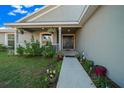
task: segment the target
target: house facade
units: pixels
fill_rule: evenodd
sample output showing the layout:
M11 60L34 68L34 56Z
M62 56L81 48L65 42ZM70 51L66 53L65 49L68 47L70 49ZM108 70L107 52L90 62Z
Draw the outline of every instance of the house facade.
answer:
M18 30L16 32L16 37L17 37L15 41L16 41L17 48L18 44L24 45L24 41L30 41L32 37L33 36L35 40L39 40L41 46L45 44L45 40L49 38L49 40L53 43L51 44L57 48L57 50L76 50L76 31L80 29L82 26L82 18L89 7L89 6L78 5L66 6L67 5L62 6L50 5L51 6L46 6L39 10L31 14L30 15L19 20L15 23L8 23L6 24ZM93 12L96 8L96 6L91 6L93 7L91 12ZM54 30L52 33L48 31L51 29L55 29Z
M14 48L15 46L15 30L13 29L0 29L0 44L5 46L12 47Z
M46 42L44 41L51 41L53 46L54 46L59 50L69 50L84 51L87 58L94 61L95 64L101 65L105 66L108 70L108 76L113 80L119 85L124 88L124 76L123 72L124 68L124 42L123 44L124 36L124 19L123 21L124 13L124 6L101 6L79 5L61 5L63 6L49 5L51 6L46 6L31 14L21 19L14 23L6 23L5 25L13 27L16 31L15 36L16 36L15 41L15 52L18 45L18 44L22 44L23 45L25 40L30 41L33 35L34 39L41 41L40 42L41 46L45 44Z

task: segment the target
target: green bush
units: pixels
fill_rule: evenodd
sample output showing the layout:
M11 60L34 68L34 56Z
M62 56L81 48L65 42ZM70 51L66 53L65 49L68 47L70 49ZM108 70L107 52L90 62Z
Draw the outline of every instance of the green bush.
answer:
M1 44L0 45L0 52L4 52L7 51L7 47Z
M53 57L55 55L55 51L52 46L44 46L43 49L42 55L45 57Z
M31 42L29 42L25 41L25 46L26 46L24 50L25 54L28 56L40 56L42 53L42 48L40 46L40 42L38 40L34 40L34 38L32 36Z
M108 78L104 77L100 77L102 76L96 78L92 81L95 83L96 87L101 88L107 88L105 87L111 88L112 86L111 82L106 79Z
M40 47L40 42L38 40L34 40L34 39L32 36L31 42L24 41L25 43L25 47L20 46L17 48L17 52L19 55L23 55L23 54L27 56L39 56L43 55L45 57L53 57L55 55L55 51L50 42L47 42L49 43L45 46Z
M77 52L75 56L80 62L81 57L82 57L81 53Z
M24 55L24 46L23 48L20 44L17 49L17 53L20 55Z
M84 68L86 71L86 72L90 73L90 72L92 69L93 65L93 61L89 60L84 60L86 61L82 62L82 64Z
M75 56L80 62L85 61L85 57L83 53L84 52L77 52Z

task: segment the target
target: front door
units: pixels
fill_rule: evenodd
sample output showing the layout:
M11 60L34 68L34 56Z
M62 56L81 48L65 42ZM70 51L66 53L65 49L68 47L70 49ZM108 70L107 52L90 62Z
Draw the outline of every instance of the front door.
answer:
M63 35L63 49L66 50L73 50L74 48L74 35Z

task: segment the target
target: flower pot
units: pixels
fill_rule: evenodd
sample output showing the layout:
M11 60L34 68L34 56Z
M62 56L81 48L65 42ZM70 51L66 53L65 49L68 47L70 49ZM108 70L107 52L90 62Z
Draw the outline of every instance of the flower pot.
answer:
M63 55L57 55L57 60L59 61L63 60Z

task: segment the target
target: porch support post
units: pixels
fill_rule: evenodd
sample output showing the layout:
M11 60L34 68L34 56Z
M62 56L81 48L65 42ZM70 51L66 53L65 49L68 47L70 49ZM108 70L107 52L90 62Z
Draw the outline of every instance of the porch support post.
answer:
M61 42L62 44L61 39L62 34L61 36L62 28L60 27L58 28L59 34L59 51L61 51Z
M14 50L15 55L17 55L17 36L18 32L17 28L14 35L15 41L14 39L15 43Z

